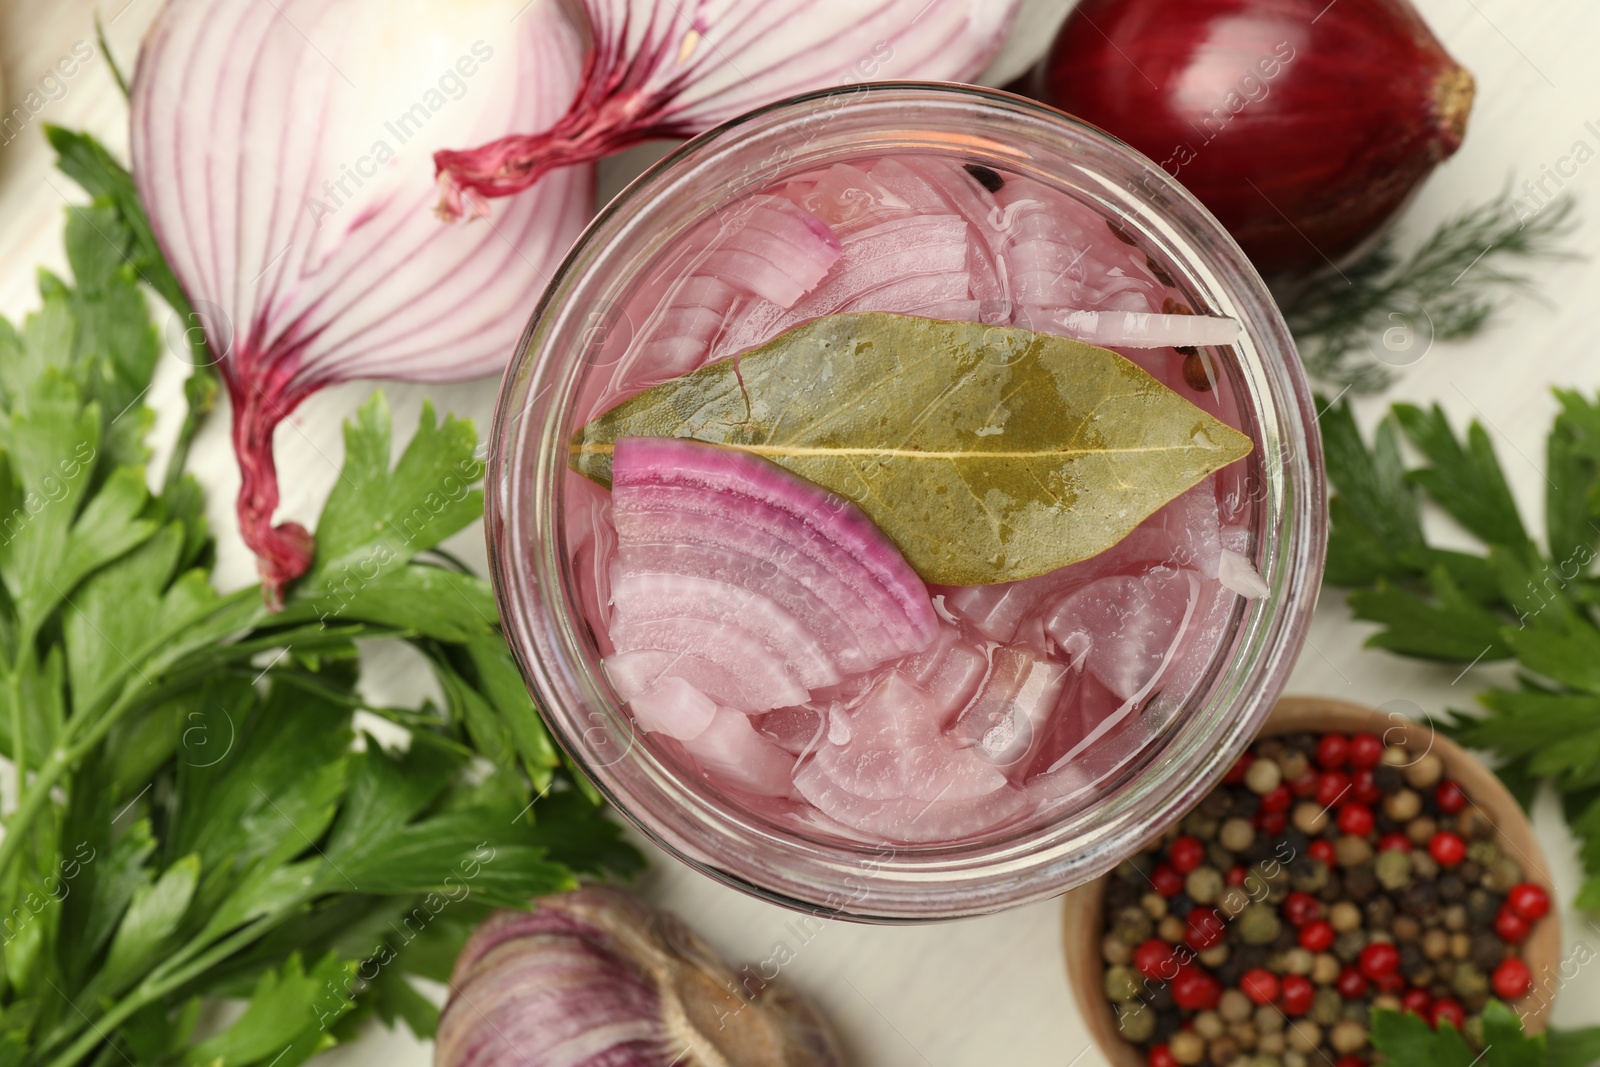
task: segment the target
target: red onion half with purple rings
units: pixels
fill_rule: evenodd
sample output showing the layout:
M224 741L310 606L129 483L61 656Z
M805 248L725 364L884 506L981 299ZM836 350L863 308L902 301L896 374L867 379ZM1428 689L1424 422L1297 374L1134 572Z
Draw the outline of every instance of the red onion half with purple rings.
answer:
M560 116L580 82L583 40L558 3L539 3L516 15L524 0L478 0L448 5L410 0L169 0L145 41L131 92L133 176L163 252L198 313L232 401L233 439L242 478L236 509L244 541L256 555L269 605L312 563L312 537L297 523L272 524L280 494L273 456L273 432L309 395L326 386L360 377L449 382L498 373L506 363L550 272L593 212L593 174L589 166L563 170L489 223L453 228L435 220L431 152L445 142L546 127Z

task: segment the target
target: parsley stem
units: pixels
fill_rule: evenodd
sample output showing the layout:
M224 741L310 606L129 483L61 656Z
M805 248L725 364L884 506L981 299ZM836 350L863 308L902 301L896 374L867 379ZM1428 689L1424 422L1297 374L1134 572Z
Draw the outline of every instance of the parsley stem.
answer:
M26 783L26 740L21 687L21 664L28 651L28 646L24 645L18 649L17 662L8 676L9 697L11 704L11 733L13 745L13 761L20 801L22 790ZM0 863L0 871L5 867Z
M281 909L243 927L196 956L199 945L193 941L164 965L151 972L142 983L93 1022L93 1028L80 1034L74 1042L50 1062L48 1067L72 1067L92 1051L112 1031L138 1010L178 988L257 939L284 918L290 909ZM188 964L173 970L169 968L178 960L189 960ZM90 1024L90 1020L81 1018L80 1023L71 1033Z
M215 408L219 389L217 372L212 365L198 363L185 383L184 392L186 403L185 417L181 425L164 475L162 492L164 496L172 492L186 473L188 455L194 440L205 420ZM194 346L195 355L208 358L206 345L201 341Z
M39 768L31 785L18 779L18 806L6 822L6 833L0 841L0 873L7 871L27 838L24 831L38 816L49 800L51 791L56 782L72 762L72 755L64 746L58 745Z

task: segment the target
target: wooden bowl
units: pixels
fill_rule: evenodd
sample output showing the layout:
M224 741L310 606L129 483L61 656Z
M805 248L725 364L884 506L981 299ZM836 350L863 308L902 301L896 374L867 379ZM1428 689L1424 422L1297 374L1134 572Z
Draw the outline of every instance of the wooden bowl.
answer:
M1492 771L1451 740L1433 733L1428 724L1390 715L1355 704L1322 698L1288 697L1279 701L1259 736L1267 737L1300 731L1373 732L1421 753L1430 749L1442 758L1446 775L1459 783L1471 802L1486 812L1498 830L1497 843L1521 865L1526 879L1554 892L1551 873L1524 812ZM1106 876L1066 894L1064 901L1063 932L1067 971L1078 1008L1100 1050L1112 1067L1147 1067L1144 1055L1117 1032L1114 1014L1102 991L1104 967L1100 949ZM1534 978L1534 991L1510 1005L1520 1013L1529 1033L1543 1030L1559 980L1561 937L1558 909L1554 905L1549 915L1537 922L1521 953Z

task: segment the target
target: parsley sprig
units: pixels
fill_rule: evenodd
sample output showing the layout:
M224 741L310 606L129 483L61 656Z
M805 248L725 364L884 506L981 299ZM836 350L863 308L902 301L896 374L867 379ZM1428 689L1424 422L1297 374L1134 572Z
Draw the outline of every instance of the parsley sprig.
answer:
M41 306L17 329L0 319L0 750L14 762L18 784L0 850L0 1064L297 1064L348 1037L371 1015L430 1034L436 1013L410 979L444 980L467 931L491 909L572 886L580 876L634 871L639 861L546 736L502 637L487 583L449 563L438 544L481 516L481 472L472 425L425 410L417 432L394 461L389 412L378 395L345 428L346 462L318 523L318 558L277 615L265 612L258 588L217 593L202 489L182 468L193 425L216 385L204 369L190 382L191 424L158 492L149 487L151 410L143 403L162 353L142 283L184 310L124 170L88 137L51 131L64 167L94 198L69 212L64 235L72 279L40 275ZM404 642L430 665L441 695L417 708L377 707L361 695L361 647ZM243 1012L221 1032L196 1035L202 1001L220 995L244 1000Z
M1526 1035L1516 1014L1503 1003L1491 1000L1482 1014L1482 1031L1477 1042L1481 1051L1473 1050L1463 1034L1447 1022L1434 1029L1417 1014L1378 1009L1373 1014L1371 1035L1374 1047L1397 1067L1588 1067L1600 1058L1600 1028Z
M1559 793L1570 826L1579 839L1586 878L1576 900L1581 908L1600 909L1600 579L1593 565L1600 542L1600 401L1569 390L1556 390L1560 408L1546 439L1544 537L1537 541L1520 515L1487 430L1476 421L1458 435L1441 409L1397 404L1378 426L1370 446L1361 438L1347 403L1330 408L1322 418L1328 475L1337 492L1330 505L1332 523L1326 581L1351 588L1349 604L1354 616L1381 626L1367 644L1406 656L1464 665L1513 660L1520 667L1515 688L1492 687L1478 694L1483 713L1453 712L1441 725L1465 745L1494 752L1500 776L1525 806L1545 781ZM1484 546L1476 553L1441 549L1423 532L1422 502L1435 505ZM1411 446L1421 462L1408 466L1401 444Z

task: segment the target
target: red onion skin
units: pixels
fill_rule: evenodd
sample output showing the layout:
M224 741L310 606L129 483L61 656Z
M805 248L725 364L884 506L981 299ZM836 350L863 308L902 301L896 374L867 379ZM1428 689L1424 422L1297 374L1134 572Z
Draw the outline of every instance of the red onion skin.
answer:
M1032 94L1125 140L1175 176L1215 214L1262 271L1275 272L1317 267L1350 254L1394 217L1433 168L1460 146L1472 97L1472 77L1449 57L1407 0L1128 0L1084 0L1069 18L1031 83Z
M232 437L242 481L235 505L242 539L256 556L264 600L270 611L281 610L285 585L308 570L315 553L315 537L303 526L295 522L271 523L280 498L273 448L273 434L279 423L294 411L315 388L296 388L289 384L293 368L279 365L265 382L258 381L229 359L218 363L230 397L233 414Z

